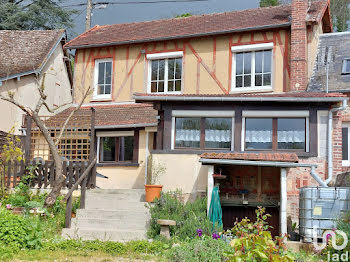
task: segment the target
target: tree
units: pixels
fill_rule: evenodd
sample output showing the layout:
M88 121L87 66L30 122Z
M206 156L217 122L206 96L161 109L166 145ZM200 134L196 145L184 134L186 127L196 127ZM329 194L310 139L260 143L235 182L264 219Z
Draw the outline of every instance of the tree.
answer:
M281 4L279 0L260 0L260 7L266 7L273 6L277 6Z
M348 23L350 19L350 7L349 9L350 0L331 0L330 4L332 19L333 24L335 32L336 31L341 32L345 31L349 29L349 27Z
M76 13L76 10L68 10L60 5L66 0L0 0L0 30L37 30L41 29L46 30L61 28L71 28L73 25L72 15Z

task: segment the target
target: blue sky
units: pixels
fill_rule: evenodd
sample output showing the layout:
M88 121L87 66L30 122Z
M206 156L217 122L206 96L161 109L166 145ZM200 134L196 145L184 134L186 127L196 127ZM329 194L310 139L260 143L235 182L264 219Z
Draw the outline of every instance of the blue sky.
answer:
M154 20L158 19L175 17L176 15L185 13L202 14L246 9L258 7L259 0L210 0L203 2L175 3L140 4L109 5L104 9L93 9L92 26L97 24L99 25L134 22ZM71 35L81 34L84 30L85 24L86 7L78 7L79 13L75 17L74 22L75 26L73 30L76 33ZM87 0L68 0L63 4L66 5L83 3ZM146 0L107 0L113 2L144 1ZM93 2L100 2L106 0L93 0Z

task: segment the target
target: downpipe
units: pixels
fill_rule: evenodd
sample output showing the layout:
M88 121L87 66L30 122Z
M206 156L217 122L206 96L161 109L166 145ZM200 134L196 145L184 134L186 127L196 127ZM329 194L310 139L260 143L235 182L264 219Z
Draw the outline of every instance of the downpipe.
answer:
M333 128L333 113L336 112L341 111L346 109L347 105L347 101L345 98L342 102L342 106L330 109L328 113L328 124L327 139L328 147L327 145L327 150L328 174L328 178L323 182L327 185L326 186L332 181L333 175L333 146L332 142L333 142L332 138Z

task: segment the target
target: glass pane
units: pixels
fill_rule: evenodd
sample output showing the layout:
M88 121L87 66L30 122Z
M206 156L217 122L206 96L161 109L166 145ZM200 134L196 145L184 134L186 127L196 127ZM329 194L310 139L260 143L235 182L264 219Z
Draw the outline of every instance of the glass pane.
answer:
M270 50L268 51L264 51L264 70L265 74L267 72L271 72L271 67L272 55L272 51Z
M105 63L99 63L98 66L98 84L104 84L104 77L105 67Z
M132 161L133 159L133 146L134 138L133 136L130 136L126 137L119 137L119 161Z
M246 74L250 74L251 72L251 57L252 53L251 52L247 52L245 53L244 54L244 73Z
M174 91L174 81L168 81L168 90L169 92Z
M175 139L175 146L178 147L196 148L200 148L200 118L176 118L176 122L175 126L176 130Z
M348 128L342 128L342 160L349 160L348 151Z
M152 68L152 72L151 76L152 74L151 80L157 80L158 68L158 60L152 60L151 62Z
M159 81L158 84L158 92L164 92L164 81Z
M222 148L229 149L231 148L232 132L232 118L206 118L205 121L205 147L207 148L218 149Z
M245 137L245 149L248 150L267 150L272 149L272 118L246 118Z
M163 59L164 60L159 60L159 80L164 80L165 68L165 60Z
M256 75L255 78L255 86L262 86L262 75L260 74L258 75Z
M151 82L151 92L157 92L157 82Z
M104 85L99 85L98 88L98 95L100 95L104 94Z
M250 87L251 85L251 75L245 75L244 78L244 87Z
M182 58L176 58L176 69L175 78L177 79L181 79L182 77Z
M261 51L257 52L255 52L255 72L258 73L262 73L262 66L263 52Z
M177 80L176 82L175 80L175 91L176 91L180 92L181 90L181 80Z
M278 149L290 149L292 150L301 149L305 150L305 140L306 142L305 135L306 131L305 130L305 122L306 124L305 118L280 118L277 120L278 128L277 135Z
M346 72L350 72L350 60L345 60L346 66Z
M236 75L240 75L243 74L243 53L237 53L236 56Z
M111 94L111 85L105 85L105 91L104 89L105 93L103 94Z
M263 77L263 85L266 86L271 86L271 74L264 74Z
M168 59L168 77L169 81L170 79L174 79L175 65L175 59Z
M236 87L242 87L242 83L243 77L241 76L237 76L236 79Z
M112 67L112 63L110 62L106 62L106 74L105 79L106 77L105 82L107 84L111 84Z
M115 154L116 138L114 137L104 137L102 138L101 139L101 148L102 150L101 161L116 161Z

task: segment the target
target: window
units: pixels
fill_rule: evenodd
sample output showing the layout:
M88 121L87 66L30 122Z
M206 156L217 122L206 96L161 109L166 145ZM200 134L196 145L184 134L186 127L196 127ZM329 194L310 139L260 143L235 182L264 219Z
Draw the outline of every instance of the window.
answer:
M243 91L268 89L272 89L272 53L273 43L267 43L265 44L250 45L238 46L232 47L233 56L232 91Z
M103 59L99 60L95 60L95 69L94 82L95 80L94 89L94 98L100 99L100 98L104 99L109 98L111 98L112 86L112 59Z
M350 74L350 59L344 59L343 62L342 70L342 74Z
M293 117L285 118L245 118L245 141L244 150L278 150L301 151L306 152L308 151L306 134L307 130L307 118L291 118Z
M172 52L174 53L156 54L151 54L147 55L147 59L149 59L149 75L148 88L149 92L154 93L180 93L182 88L182 52Z
M233 150L232 139L233 133L232 122L232 117L210 117L212 116L204 117L200 117L198 113L190 117L173 117L173 122L175 127L174 132L174 148L183 148L206 149L222 149Z
M346 123L348 124L343 124L342 131L342 162L343 166L350 166L350 162L349 155L350 157L349 148L349 140L350 136L349 135L350 127L350 123Z
M100 137L99 154L99 162L132 162L133 160L134 140L134 136L123 136L119 137Z

